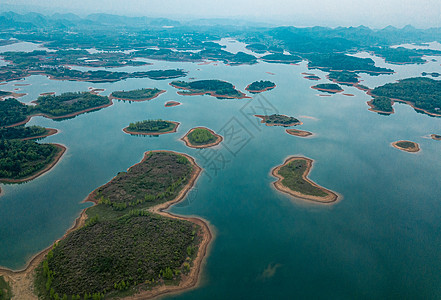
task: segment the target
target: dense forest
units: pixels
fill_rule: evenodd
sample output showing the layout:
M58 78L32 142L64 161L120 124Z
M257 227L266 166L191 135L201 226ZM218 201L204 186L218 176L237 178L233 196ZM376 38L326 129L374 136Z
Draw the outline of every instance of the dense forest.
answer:
M148 289L159 284L176 284L180 279L181 274L189 272L200 241L198 226L187 221L165 218L137 208L143 208L174 199L188 181L194 170L187 158L179 154L163 152L149 152L141 163L134 165L126 172L121 172L108 183L98 189L96 195L99 204L87 210L88 220L83 227L71 233L52 248L38 268L35 283L40 299L102 299L107 296L128 295L132 294L140 288Z
M141 100L150 99L155 97L162 92L162 91L156 88L144 88L135 90L127 91L116 91L112 92L111 96L116 98L134 100Z
M27 119L30 109L30 107L13 98L9 98L0 102L0 126L6 126L21 122Z
M380 97L376 97L372 100L371 104L375 110L386 112L392 112L393 110L392 106L392 102L390 98L382 96L378 96Z
M211 143L216 141L217 137L211 133L208 129L204 128L195 128L191 133L187 135L187 137L189 141L192 145L203 145Z
M356 73L350 72L330 72L328 76L329 79L345 85L350 85L355 84L359 82L359 77Z
M274 53L276 54L268 54L260 58L262 60L266 62L273 63L286 63L284 64L298 63L302 61L302 58L298 56L294 55L289 55L278 53Z
M167 132L172 130L178 125L172 122L160 119L156 119L158 120L147 120L141 121L134 123L130 123L128 127L127 128L128 131L133 132L145 132L150 133L154 132L156 133Z
M110 99L106 96L95 95L95 94L88 92L70 92L59 95L49 95L41 96L35 101L37 105L33 108L32 113L42 113L47 114L51 116L62 116L105 105L110 104Z
M32 125L34 126L27 126L29 127L21 126L16 126L12 127L0 128L0 139L21 139L34 137L43 135L47 133L49 131L45 128L40 126Z
M258 93L264 91L273 89L276 85L274 82L261 80L260 81L256 81L250 84L247 88L248 91L252 93Z
M2 140L0 142L0 178L15 179L20 179L28 177L36 173L41 170L49 164L60 150L55 145L49 144L40 144L33 141L9 140Z
M416 77L418 78L410 78L401 80L396 83L389 83L372 90L372 94L376 96L382 96L411 102L416 108L424 109L431 113L441 114L441 82L439 81L428 78Z

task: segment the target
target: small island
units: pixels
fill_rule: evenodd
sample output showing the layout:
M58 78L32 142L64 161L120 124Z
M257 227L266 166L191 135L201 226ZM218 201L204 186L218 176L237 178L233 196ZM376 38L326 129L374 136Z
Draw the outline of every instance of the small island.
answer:
M279 180L273 183L276 189L282 192L301 199L325 204L334 203L338 200L339 196L334 192L318 185L312 181L307 177L312 167L313 160L305 157L290 157L281 165L276 167L272 170L271 174Z
M58 132L56 129L49 128L45 128L40 126L35 126L35 125L27 127L20 125L20 126L0 128L0 139L18 139L22 140L39 139L55 134Z
M207 94L220 99L240 99L249 98L243 93L235 89L234 85L230 83L224 81L218 80L200 80L196 81L189 82L181 81L174 81L169 84L178 89L186 90L178 93L180 95L203 95Z
M71 230L59 241L38 256L35 263L25 271L31 272L35 268L35 291L39 299L99 299L122 298L133 295L138 299L148 299L193 288L198 285L203 260L207 254L208 245L213 238L210 229L204 220L196 217L180 217L164 211L169 207L182 200L194 184L201 172L200 168L189 155L168 151L147 151L142 161L132 166L126 171L120 172L109 182L90 193L85 201L93 202L95 206L85 209Z
M254 94L259 93L273 89L276 87L276 84L270 81L266 81L260 80L262 81L256 81L248 85L245 89L246 90Z
M169 101L165 103L164 106L167 107L172 107L181 105L181 103L176 101Z
M112 92L109 98L114 99L130 101L137 101L135 102L147 101L153 99L157 97L161 94L167 92L164 90L160 90L156 88L141 88L143 89L139 89L128 91L116 91Z
M66 147L58 144L40 144L34 141L13 139L11 140L0 140L0 148L3 150L0 158L0 182L5 183L19 183L29 181L36 178L51 169L60 159L66 150Z
M273 54L268 54L260 58L262 61L270 63L275 63L290 64L294 64L298 63L302 61L302 59L300 56L292 55L288 55L280 53L275 53Z
M412 153L415 153L420 151L420 148L418 144L414 142L410 141L400 140L402 141L397 141L392 143L391 145L395 148L399 149L400 150Z
M286 127L299 125L303 124L298 119L289 116L277 114L274 114L270 115L254 115L257 117L261 119L261 123L265 123L268 126L282 126Z
M123 129L124 132L133 135L155 135L153 136L176 132L179 125L179 122L161 120L160 118L156 120L147 120L141 121L134 123L130 123L129 126Z
M308 137L313 135L314 134L308 131L301 130L295 129L285 129L286 133L287 133L294 136L301 137Z
M386 114L388 115L394 113L394 110L392 106L393 103L391 99L387 97L381 96L377 97L376 97L366 103L370 106L369 110L375 112L382 114Z
M308 75L304 76L304 78L310 80L317 81L321 79L319 76L313 75Z
M343 89L337 84L333 84L335 83L329 84L329 83L327 84L318 84L314 86L311 87L311 88L322 92L326 92L332 94L339 93L343 91Z
M435 134L431 134L431 138L434 140L441 141L441 135Z
M215 146L222 142L223 138L212 130L204 127L196 127L187 132L187 133L182 139L188 147L195 148L206 148Z
M432 116L441 116L441 81L423 77L419 77L415 78L409 78L400 80L394 83L389 83L379 87L377 87L367 93L373 97L382 96L389 97L391 100L408 104L416 110Z

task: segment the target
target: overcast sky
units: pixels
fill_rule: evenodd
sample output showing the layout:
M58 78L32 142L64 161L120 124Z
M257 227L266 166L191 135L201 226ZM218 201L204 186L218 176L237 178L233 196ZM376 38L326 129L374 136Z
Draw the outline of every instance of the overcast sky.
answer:
M16 5L25 5L28 9L42 7L52 7L47 12L58 11L71 12L83 14L99 12L126 15L139 15L176 18L242 18L265 22L276 22L280 24L303 26L323 25L336 26L364 25L378 28L393 25L399 27L409 24L419 27L441 27L441 0L312 0L177 0L76 0L72 1L60 0L0 0L0 3Z

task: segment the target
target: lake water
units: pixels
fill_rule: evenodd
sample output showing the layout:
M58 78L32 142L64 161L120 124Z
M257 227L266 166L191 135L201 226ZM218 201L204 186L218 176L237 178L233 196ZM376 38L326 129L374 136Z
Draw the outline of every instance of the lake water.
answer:
M251 82L262 79L274 81L278 87L251 99L235 100L219 100L209 96L181 96L168 84L171 80L130 79L114 83L92 83L48 80L45 76L33 76L1 86L2 91L17 89L28 94L19 100L29 103L44 92L86 91L88 87L105 88L105 96L116 90L155 87L168 91L156 99L140 103L116 102L113 106L68 120L55 121L41 117L33 118L28 124L60 129L60 133L42 141L63 144L69 148L60 162L48 173L28 183L17 185L0 185L5 194L0 197L0 265L15 269L22 268L28 259L63 235L83 209L91 204L80 203L95 188L107 182L119 172L140 161L145 151L162 149L188 153L205 169L195 187L184 201L171 208L174 213L200 216L211 222L216 236L203 271L201 287L170 298L184 299L255 299L299 298L332 299L375 298L441 298L441 256L441 143L428 138L431 133L441 134L441 119L418 113L405 104L394 104L395 114L387 117L367 110L368 95L352 87L342 87L354 98L339 94L328 97L318 97L316 91L309 87L318 82L305 80L301 72L312 72L324 79L325 73L315 70L307 71L306 62L296 65L286 65L261 63L251 66L204 65L151 61L154 65L113 69L127 71L172 68L182 68L189 71L188 77L227 80L242 91ZM343 200L333 205L319 205L293 199L274 190L270 170L291 155L303 155L315 160L310 178L319 184L343 195ZM124 134L121 129L134 121L158 118L182 122L178 132L157 137L138 137ZM422 65L399 66L386 64L381 58L375 58L377 65L390 67L398 72L393 75L370 76L362 74L363 84L373 87L402 78L419 76L422 71L433 72L441 69L439 60ZM317 135L309 139L287 135L284 128L262 126L252 114L279 113L297 117L305 124L295 128L313 132ZM180 138L194 126L207 126L226 138L217 148L199 150L187 148ZM415 155L391 148L390 142L407 138L420 144L422 151ZM166 109L163 104L170 100L180 101L182 105ZM32 85L16 87L17 82Z

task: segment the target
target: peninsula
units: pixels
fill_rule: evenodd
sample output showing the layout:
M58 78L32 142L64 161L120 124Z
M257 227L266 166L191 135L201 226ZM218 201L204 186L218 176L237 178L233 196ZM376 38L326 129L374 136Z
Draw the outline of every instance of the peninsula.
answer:
M143 89L139 89L128 91L116 91L112 92L109 98L114 99L130 101L134 101L138 102L145 101L153 99L157 97L161 94L167 92L164 90L160 90L156 88L141 88Z
M284 193L286 193L297 198L325 204L326 203L333 203L337 201L339 197L336 193L318 185L312 181L307 177L312 167L313 160L305 157L298 157L294 156L285 160L284 164L276 167L272 170L272 175L278 179L277 181L273 183L276 189Z
M182 139L188 147L195 148L206 148L215 146L222 142L223 138L212 130L204 127L196 127L187 132L187 133Z
M415 153L420 151L420 148L418 144L414 142L410 141L400 140L402 141L397 141L390 144L393 146L393 147L406 152Z
M155 120L147 120L141 121L134 123L130 123L129 126L123 129L124 132L133 135L159 135L176 132L179 125L178 122L171 121L167 121L160 119Z
M26 140L35 139L41 139L48 136L55 134L58 132L56 129L49 128L45 128L40 126L35 125L26 127L22 125L18 126L0 128L0 139L5 139L9 140L14 139Z
M366 103L370 106L369 110L375 112L382 114L386 114L388 115L394 113L394 110L392 106L393 103L391 99L387 97L381 96L377 97L376 97Z
M300 125L303 123L297 119L296 118L284 115L277 114L273 114L271 115L254 115L257 117L261 119L261 123L265 123L268 126L282 126L286 127Z
M178 92L178 94L183 95L203 95L207 94L220 99L238 99L249 98L243 93L235 89L235 87L231 83L219 80L200 80L196 81L189 82L181 81L174 81L169 84L178 89L186 90L184 91Z
M273 89L276 87L276 84L270 81L266 81L260 80L262 81L256 81L248 85L245 89L246 90L254 94L259 93Z

